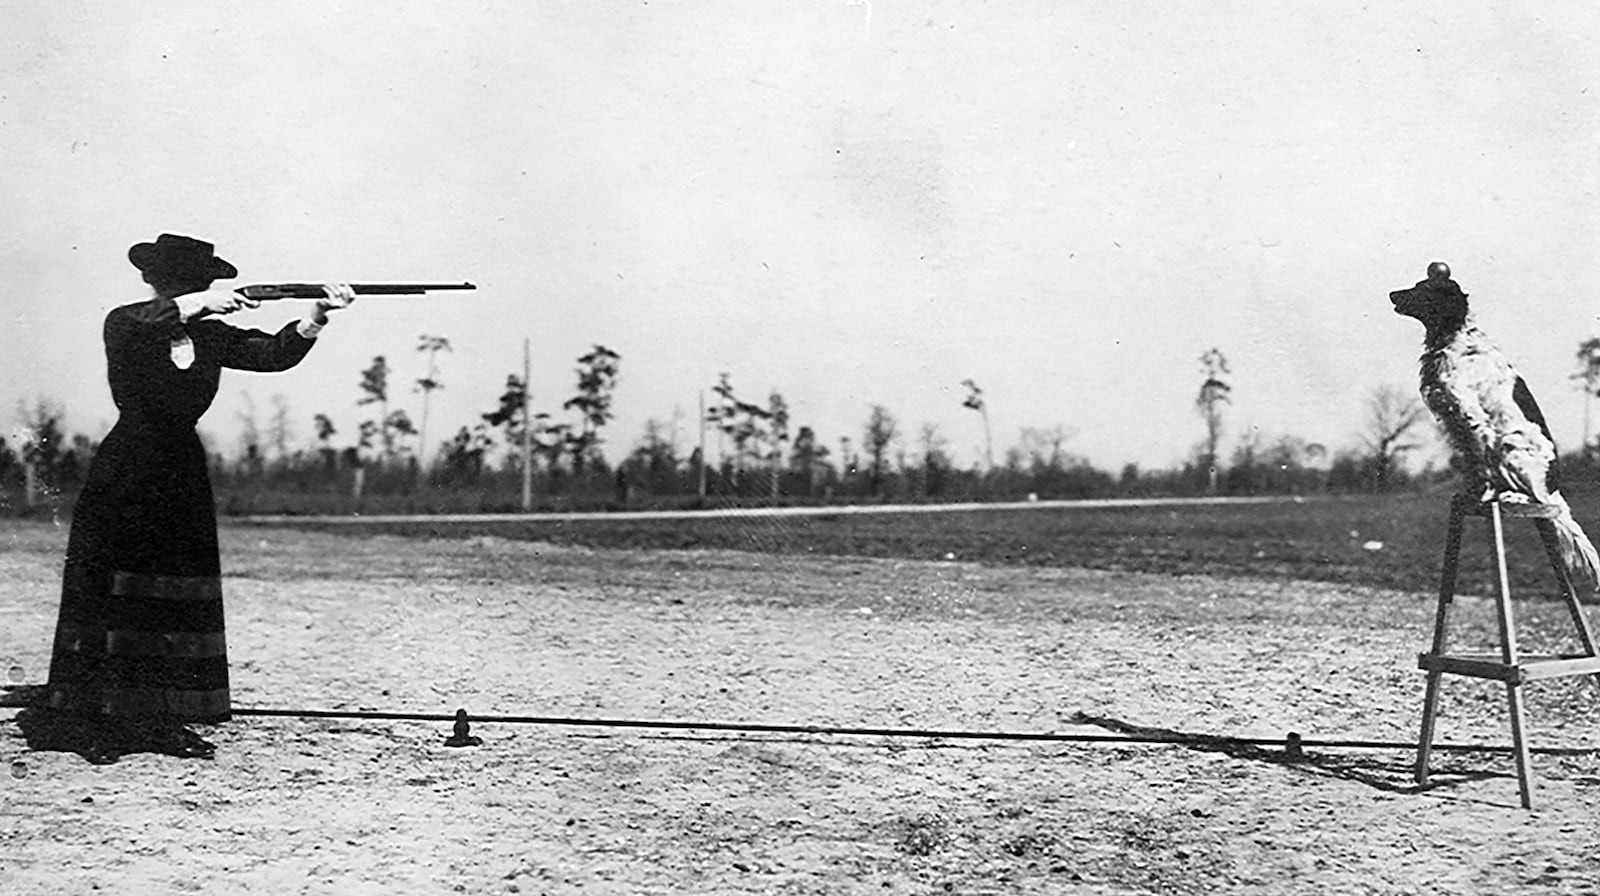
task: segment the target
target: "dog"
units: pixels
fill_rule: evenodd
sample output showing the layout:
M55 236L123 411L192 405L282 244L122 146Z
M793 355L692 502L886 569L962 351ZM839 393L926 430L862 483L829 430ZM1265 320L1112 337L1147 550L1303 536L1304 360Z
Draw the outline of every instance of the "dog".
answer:
M1600 591L1600 557L1561 496L1556 447L1545 419L1525 381L1476 324L1464 294L1444 262L1430 263L1426 278L1410 288L1389 293L1396 314L1417 319L1425 327L1419 389L1424 402L1443 427L1454 453L1454 464L1465 478L1465 493L1484 501L1543 504L1557 508L1558 516L1552 520L1562 559L1575 583Z

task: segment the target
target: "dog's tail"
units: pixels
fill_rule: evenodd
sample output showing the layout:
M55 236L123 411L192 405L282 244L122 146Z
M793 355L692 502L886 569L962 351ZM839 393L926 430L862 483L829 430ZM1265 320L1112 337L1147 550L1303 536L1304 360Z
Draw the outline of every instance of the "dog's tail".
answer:
M1560 508L1560 514L1552 520L1560 559L1567 569L1574 584L1581 590L1592 592L1600 591L1600 554L1573 516L1568 505L1559 493L1552 493L1547 502Z

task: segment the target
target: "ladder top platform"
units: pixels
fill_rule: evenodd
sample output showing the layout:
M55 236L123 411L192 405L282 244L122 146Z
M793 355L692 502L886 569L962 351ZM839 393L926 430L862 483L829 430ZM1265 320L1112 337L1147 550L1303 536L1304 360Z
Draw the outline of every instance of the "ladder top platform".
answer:
M1555 519L1561 517L1564 509L1559 505L1534 502L1505 501L1496 499L1482 500L1465 495L1457 494L1453 500L1453 509L1466 515L1479 516L1488 516L1493 506L1498 504L1501 515L1508 517L1536 519Z

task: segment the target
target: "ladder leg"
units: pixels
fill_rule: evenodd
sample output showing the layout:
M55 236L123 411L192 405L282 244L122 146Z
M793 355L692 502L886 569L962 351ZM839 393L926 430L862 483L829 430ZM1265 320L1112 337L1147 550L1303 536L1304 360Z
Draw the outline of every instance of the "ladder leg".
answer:
M1561 557L1554 525L1550 520L1540 519L1535 522L1547 555L1563 591L1564 598L1573 621L1582 647L1586 655L1593 656L1598 655L1594 634L1587 620L1569 571ZM1600 684L1600 672L1594 676L1595 683Z
M1500 505L1497 501L1489 504L1489 515L1497 581L1496 603L1501 639L1501 653L1503 664L1514 667L1519 661L1505 552L1503 524ZM1521 696L1521 680L1507 681L1507 697L1522 808L1532 808L1532 781L1529 752L1525 735L1525 721Z
M1439 695L1442 673L1438 671L1428 671L1418 750L1414 771L1414 780L1419 785L1427 785L1431 749L1434 737Z
M1532 778L1530 753L1527 743L1524 730L1525 719L1521 697L1521 682L1508 682L1506 686L1513 742L1519 786L1521 806L1526 809L1532 809Z
M1441 656L1445 654L1448 642L1448 624L1456 584L1461 538L1465 512L1460 501L1453 501L1451 507L1441 574L1441 580L1431 650L1432 655ZM1417 784L1422 785L1427 783L1430 755L1434 737L1442 672L1430 670L1427 674L1424 703L1414 777Z

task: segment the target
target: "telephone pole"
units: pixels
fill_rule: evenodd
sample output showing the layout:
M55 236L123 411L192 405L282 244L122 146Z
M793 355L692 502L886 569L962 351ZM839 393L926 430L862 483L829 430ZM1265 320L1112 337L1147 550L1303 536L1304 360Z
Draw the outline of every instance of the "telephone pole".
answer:
M531 359L530 339L524 338L524 392L522 398L522 490L521 499L523 512L531 512L532 506L531 434L532 430L530 412L531 386Z

